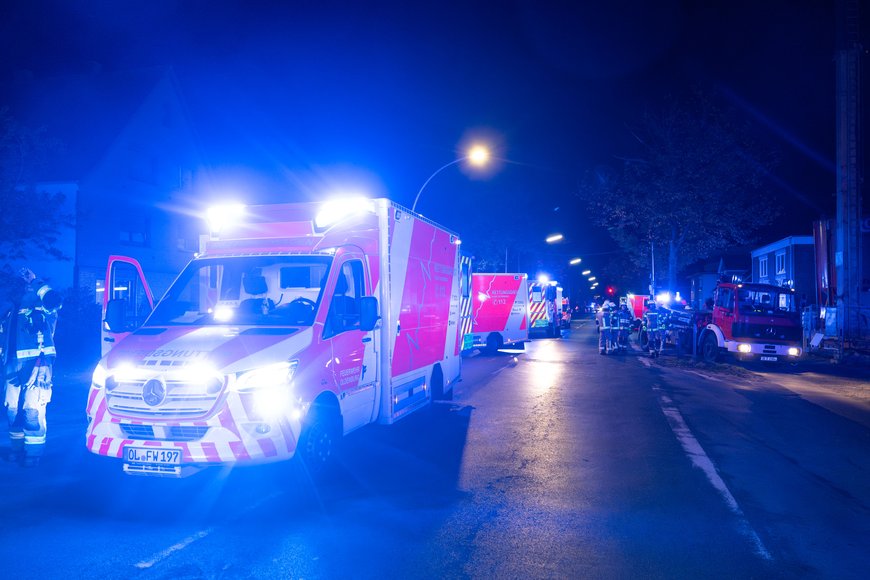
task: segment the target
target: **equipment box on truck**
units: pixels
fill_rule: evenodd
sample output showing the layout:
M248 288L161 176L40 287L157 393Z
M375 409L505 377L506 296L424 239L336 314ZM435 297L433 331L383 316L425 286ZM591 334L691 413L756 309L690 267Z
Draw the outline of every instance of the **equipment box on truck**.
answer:
M529 338L528 287L527 274L493 273L473 273L472 278L472 347L484 348L489 354L494 353L500 348L508 346L522 346Z
M334 202L241 207L213 214L212 233L203 250L182 272L141 325L152 300L140 268L130 258L112 257L107 271L103 338L108 350L95 369L87 403L87 447L92 453L119 459L128 473L179 476L198 467L218 464L286 460L297 454L313 472L328 466L341 436L373 422L391 424L441 398L449 398L460 375L459 305L460 301L459 240L453 233L383 198Z

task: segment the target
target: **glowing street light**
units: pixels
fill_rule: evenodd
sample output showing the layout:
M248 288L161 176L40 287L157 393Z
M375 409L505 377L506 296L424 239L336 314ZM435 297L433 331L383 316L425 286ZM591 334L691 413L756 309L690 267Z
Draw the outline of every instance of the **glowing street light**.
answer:
M585 276L589 276L587 275L591 274L591 270L583 270L581 274Z
M487 148L480 145L476 145L469 150L467 154L443 165L434 172L429 177L423 184L419 190L415 198L411 209L415 212L416 206L423 191L430 181L443 170L451 166L465 161L469 161L473 165L480 167L486 164L490 158L490 154Z
M574 265L578 264L582 262L582 259L580 258L572 258L569 263L570 265Z
M591 282L594 282L596 279L595 275L590 277L587 279Z
M562 240L565 237L561 234L554 234L549 236L544 240L548 243L554 243Z

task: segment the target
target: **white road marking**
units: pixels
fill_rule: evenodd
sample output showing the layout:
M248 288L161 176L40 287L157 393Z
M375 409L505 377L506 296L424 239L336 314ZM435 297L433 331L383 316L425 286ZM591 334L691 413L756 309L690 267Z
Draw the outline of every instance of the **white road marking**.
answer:
M203 538L210 534L214 528L208 528L197 533L156 554L150 559L134 564L137 569L147 569L151 567L172 555L172 554L185 548L194 542Z
M751 526L735 499L718 473L714 464L705 452L686 424L681 414L669 397L663 393L658 386L653 385L652 389L657 394L661 408L671 428L687 455L695 466L701 470L713 486L723 498L727 506L738 519L738 531L750 540L754 547L757 554L766 560L772 560L772 557L757 534Z
M204 538L214 531L213 527L200 531L192 535L162 551L154 555L151 559L142 561L134 565L135 568L142 569L148 569L166 559L174 553L184 549L196 541ZM265 503L283 494L285 492L274 492L251 505L245 509L242 513L248 513L256 509Z

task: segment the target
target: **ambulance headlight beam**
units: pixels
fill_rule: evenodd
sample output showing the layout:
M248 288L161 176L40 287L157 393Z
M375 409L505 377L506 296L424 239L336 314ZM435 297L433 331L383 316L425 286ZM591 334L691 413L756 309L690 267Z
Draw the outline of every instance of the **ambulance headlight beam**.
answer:
M92 385L96 388L101 389L105 387L105 383L108 375L106 368L100 362L95 369L92 376Z
M242 373L237 376L234 388L236 392L251 394L253 398L253 407L258 414L267 419L274 419L284 415L291 410L293 403L292 380L299 362L294 360L289 362L270 365Z
M298 361L288 361L290 362L278 363L262 367L242 373L238 374L235 384L235 391L244 393L291 384L296 369L298 365Z

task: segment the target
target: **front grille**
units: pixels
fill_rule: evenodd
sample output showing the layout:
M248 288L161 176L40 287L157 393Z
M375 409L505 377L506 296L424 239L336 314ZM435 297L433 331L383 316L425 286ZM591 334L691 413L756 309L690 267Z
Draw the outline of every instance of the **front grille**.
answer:
M223 382L217 378L212 378L205 381L189 381L174 379L170 376L143 373L134 377L125 377L120 380L110 376L106 382L106 399L109 410L114 414L131 417L154 418L193 418L205 416L214 408L222 390ZM159 382L164 393L156 402L152 396L146 397L144 392L146 385Z
M128 424L122 423L120 426L125 435L130 438L140 440L169 441L197 441L203 438L209 430L209 426L178 426L146 425Z
M799 342L802 338L802 328L799 326L786 326L767 324L751 324L741 323L732 325L732 335L735 339L748 338L759 340Z

